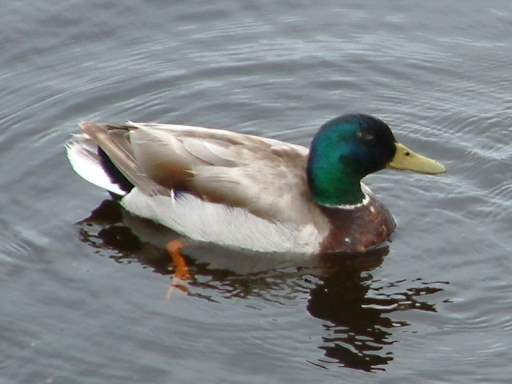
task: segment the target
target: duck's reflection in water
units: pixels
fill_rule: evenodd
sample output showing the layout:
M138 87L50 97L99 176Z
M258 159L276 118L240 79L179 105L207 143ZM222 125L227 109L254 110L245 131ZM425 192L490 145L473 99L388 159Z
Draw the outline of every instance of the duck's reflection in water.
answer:
M436 312L435 306L427 301L426 295L441 291L443 283L437 282L430 284L417 278L412 282L405 280L395 282L383 283L375 280L370 271L379 265L383 255L372 255L363 263L355 263L350 266L332 269L330 273L320 278L320 283L311 290L307 309L314 316L325 321L324 326L328 335L323 337L324 344L320 348L324 350L326 359L320 359L319 364L340 363L345 366L367 371L380 370L394 358L389 346L395 342L392 337L392 328L408 326L408 322L393 320L390 316L393 312L413 309L418 310ZM408 287L400 290L401 285Z
M334 364L367 371L383 370L392 360L393 328L407 326L408 322L392 320L389 314L410 309L435 312L435 306L427 301L427 295L442 291L443 282L428 283L420 279L384 283L377 281L370 272L381 265L387 252L386 248L361 256L348 257L344 256L298 260L290 254L290 258L259 254L256 258L239 251L230 251L207 244L191 244L184 252L194 279L190 283L190 294L211 301L229 298L262 298L269 301L287 303L301 297L307 300L307 311L316 318L323 320L322 344L318 347L324 351L324 356L310 363L325 367ZM122 210L117 203L106 199L90 216L79 223L81 240L100 250L109 250L109 256L119 262L138 262L160 274L172 275L169 258L163 249L166 242L178 235L156 224L131 216Z

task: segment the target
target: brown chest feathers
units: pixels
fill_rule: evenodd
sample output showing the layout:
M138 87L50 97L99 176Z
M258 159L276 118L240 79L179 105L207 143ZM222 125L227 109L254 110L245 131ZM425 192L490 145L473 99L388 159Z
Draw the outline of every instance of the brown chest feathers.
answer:
M362 253L374 248L388 240L396 225L394 220L387 208L372 195L369 202L365 205L351 209L345 209L325 207L319 207L330 223L332 228L321 244L320 253L342 252L351 253Z

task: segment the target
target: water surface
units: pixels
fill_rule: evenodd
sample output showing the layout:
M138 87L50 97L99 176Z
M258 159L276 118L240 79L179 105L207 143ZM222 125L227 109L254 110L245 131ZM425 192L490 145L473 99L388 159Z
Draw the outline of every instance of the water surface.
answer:
M512 376L510 345L512 341L510 237L512 207L511 86L510 82L512 7L508 2L392 2L368 1L276 2L196 1L175 5L160 1L69 1L58 3L45 0L33 4L14 2L3 4L0 28L0 185L1 191L0 240L0 383L142 383L396 382L505 383ZM171 233L127 215L100 190L77 177L66 162L63 145L80 121L160 121L225 128L308 145L319 124L337 115L356 111L374 114L388 122L400 141L444 163L450 172L440 178L386 171L366 180L398 219L399 227L388 250L356 258L342 258L328 262L266 257L255 259L207 245L194 245L185 252L195 277L187 296L175 293L169 302L165 297L173 272L161 243Z

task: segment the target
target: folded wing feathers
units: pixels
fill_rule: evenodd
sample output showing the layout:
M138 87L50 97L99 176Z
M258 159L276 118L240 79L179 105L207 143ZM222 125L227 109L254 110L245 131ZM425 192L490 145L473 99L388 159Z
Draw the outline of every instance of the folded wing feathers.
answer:
M192 155L198 159L210 165L216 166L229 167L237 166L236 157L234 151L230 151L226 143L218 140L201 140L197 138L184 137L181 141L184 148Z
M305 182L303 178L306 161L307 149L301 146L286 143L275 140L240 134L234 132L187 126L129 122L117 131L111 128L94 129L93 138L106 151L113 161L128 178L145 193L159 194L170 193L170 189L179 188L189 189L207 200L245 208L262 217L280 217L284 218L301 213L290 212L289 204L300 201L304 198ZM89 124L96 127L101 125Z

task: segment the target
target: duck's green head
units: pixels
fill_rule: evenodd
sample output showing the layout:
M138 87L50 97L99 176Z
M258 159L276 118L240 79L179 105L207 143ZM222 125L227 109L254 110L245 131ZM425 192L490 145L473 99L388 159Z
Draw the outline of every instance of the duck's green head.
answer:
M329 206L348 205L360 204L366 197L361 189L361 179L367 175L385 168L389 168L409 170L421 173L434 174L445 172L445 168L436 161L415 153L396 141L388 125L382 121L371 116L360 114L351 114L341 116L329 121L322 126L311 143L307 172L309 185L314 199L318 204Z

